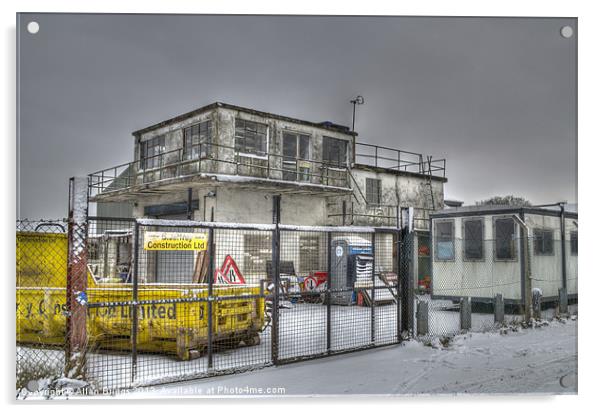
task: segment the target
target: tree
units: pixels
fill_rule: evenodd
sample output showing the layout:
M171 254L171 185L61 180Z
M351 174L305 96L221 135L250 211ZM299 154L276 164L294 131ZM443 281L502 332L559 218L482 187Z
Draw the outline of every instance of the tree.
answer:
M485 200L479 201L475 204L480 205L498 205L523 207L524 206L531 206L531 202L524 198L511 195L507 195L505 196L495 196Z

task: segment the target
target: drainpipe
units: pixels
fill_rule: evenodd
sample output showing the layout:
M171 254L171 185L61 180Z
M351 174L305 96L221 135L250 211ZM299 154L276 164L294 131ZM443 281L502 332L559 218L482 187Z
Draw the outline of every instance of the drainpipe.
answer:
M513 219L518 223L521 228L521 236L522 240L521 245L521 251L524 253L522 258L524 271L523 276L524 282L523 299L525 307L525 321L529 321L532 317L532 285L529 242L530 236L528 227L523 219L517 215L513 215Z
M565 218L565 208L563 202L560 205L560 224L561 238L562 270L562 286L566 292L567 285L566 262L566 248L565 225L566 225Z

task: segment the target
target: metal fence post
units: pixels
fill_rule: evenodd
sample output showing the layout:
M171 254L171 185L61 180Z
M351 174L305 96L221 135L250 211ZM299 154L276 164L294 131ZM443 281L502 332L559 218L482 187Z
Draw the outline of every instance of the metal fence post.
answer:
M428 314L428 302L424 301L419 301L417 308L417 336L427 335L429 331Z
M371 271L371 305L371 343L375 343L375 304L376 300L375 289L375 271L376 259L375 238L376 234L374 231L371 235L371 243L373 258L372 266Z
M279 313L280 291L280 232L279 228L280 218L280 195L275 195L273 198L273 222L275 225L272 238L272 276L274 287L273 296L272 319L272 360L274 364L278 364L279 342Z
M131 373L131 380L134 384L137 374L137 341L139 308L138 305L138 283L139 281L138 276L139 270L138 266L139 256L139 233L140 227L137 220L134 224L134 243L132 277L132 303L130 310L132 314L131 337L132 354L131 356L132 360Z
M327 285L326 294L327 316L327 332L326 330L327 338L327 352L330 353L331 349L331 283L332 261L332 254L331 250L332 246L332 233L328 231L327 236L327 253L328 251L327 260L328 265L327 268Z
M69 182L68 223L68 250L66 296L66 324L65 373L68 378L71 370L80 370L85 376L85 351L88 339L87 334L87 228L88 202L88 178L70 178ZM72 369L74 364L79 365L79 369Z
M568 312L568 299L567 292L566 288L559 288L558 292L559 294L559 313L562 314L567 314Z
M462 297L460 300L460 330L470 330L471 326L471 297Z
M397 232L396 250L397 256L397 283L396 287L397 297L397 341L400 342L402 341L403 324L402 317L402 277L401 273L403 264L402 253L402 232L400 227Z
M504 302L502 294L496 294L494 300L494 322L496 323L500 323L500 324L504 322Z
M208 332L207 355L207 366L209 370L213 368L213 294L214 272L215 251L214 244L214 228L210 227L208 231L209 264L208 273L208 281L207 304L208 320L207 318ZM211 212L211 220L213 223L214 217L214 211L212 207Z

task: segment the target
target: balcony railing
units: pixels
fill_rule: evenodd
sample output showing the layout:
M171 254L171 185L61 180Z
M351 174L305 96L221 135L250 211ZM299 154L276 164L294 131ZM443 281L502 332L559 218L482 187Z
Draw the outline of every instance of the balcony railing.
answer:
M356 163L382 168L428 175L435 176L445 177L446 169L446 159L432 159L432 157L417 153L390 148L371 144L361 143L355 143L355 159Z
M145 158L141 160L123 164L89 174L89 197L132 189L152 183L163 182L167 184L175 180L206 174L213 176L220 175L226 180L237 181L236 177L245 177L283 184L307 186L331 187L335 189L350 189L348 166L269 153L252 154L239 152L236 148L214 143L201 143L186 152L181 148ZM243 182L244 178L237 180Z

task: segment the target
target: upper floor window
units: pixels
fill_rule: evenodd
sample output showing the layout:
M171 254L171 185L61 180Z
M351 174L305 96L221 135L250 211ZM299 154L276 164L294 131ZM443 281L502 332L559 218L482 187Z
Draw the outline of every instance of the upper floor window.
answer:
M465 219L463 225L464 223L464 258L467 260L479 260L483 259L483 237L484 228L482 219Z
M572 255L578 255L578 235L577 231L572 231L570 234L570 251Z
M455 260L454 231L454 222L450 220L448 221L435 221L435 258L438 260Z
M495 256L497 260L514 260L516 257L516 244L515 240L516 226L513 218L510 217L506 218L500 218L494 219L495 245Z
M186 160L201 158L206 157L208 152L208 142L210 142L211 136L211 121L206 121L183 129L183 158Z
M379 179L366 178L366 197L368 204L373 205L381 205L381 180Z
M533 230L534 240L534 244L533 246L535 255L554 255L554 249L553 230L537 228Z
M296 180L309 181L310 163L309 165L310 155L310 137L306 135L289 132L285 132L283 135L283 179L292 181Z
M160 167L162 164L162 155L165 151L165 136L161 135L148 140L144 141L140 143L140 157L141 169L151 169Z
M348 142L346 140L328 137L324 136L323 139L323 161L329 164L337 166L342 167L346 166L347 162L347 146Z
M237 152L264 156L267 154L267 125L241 119L235 119L235 148Z

